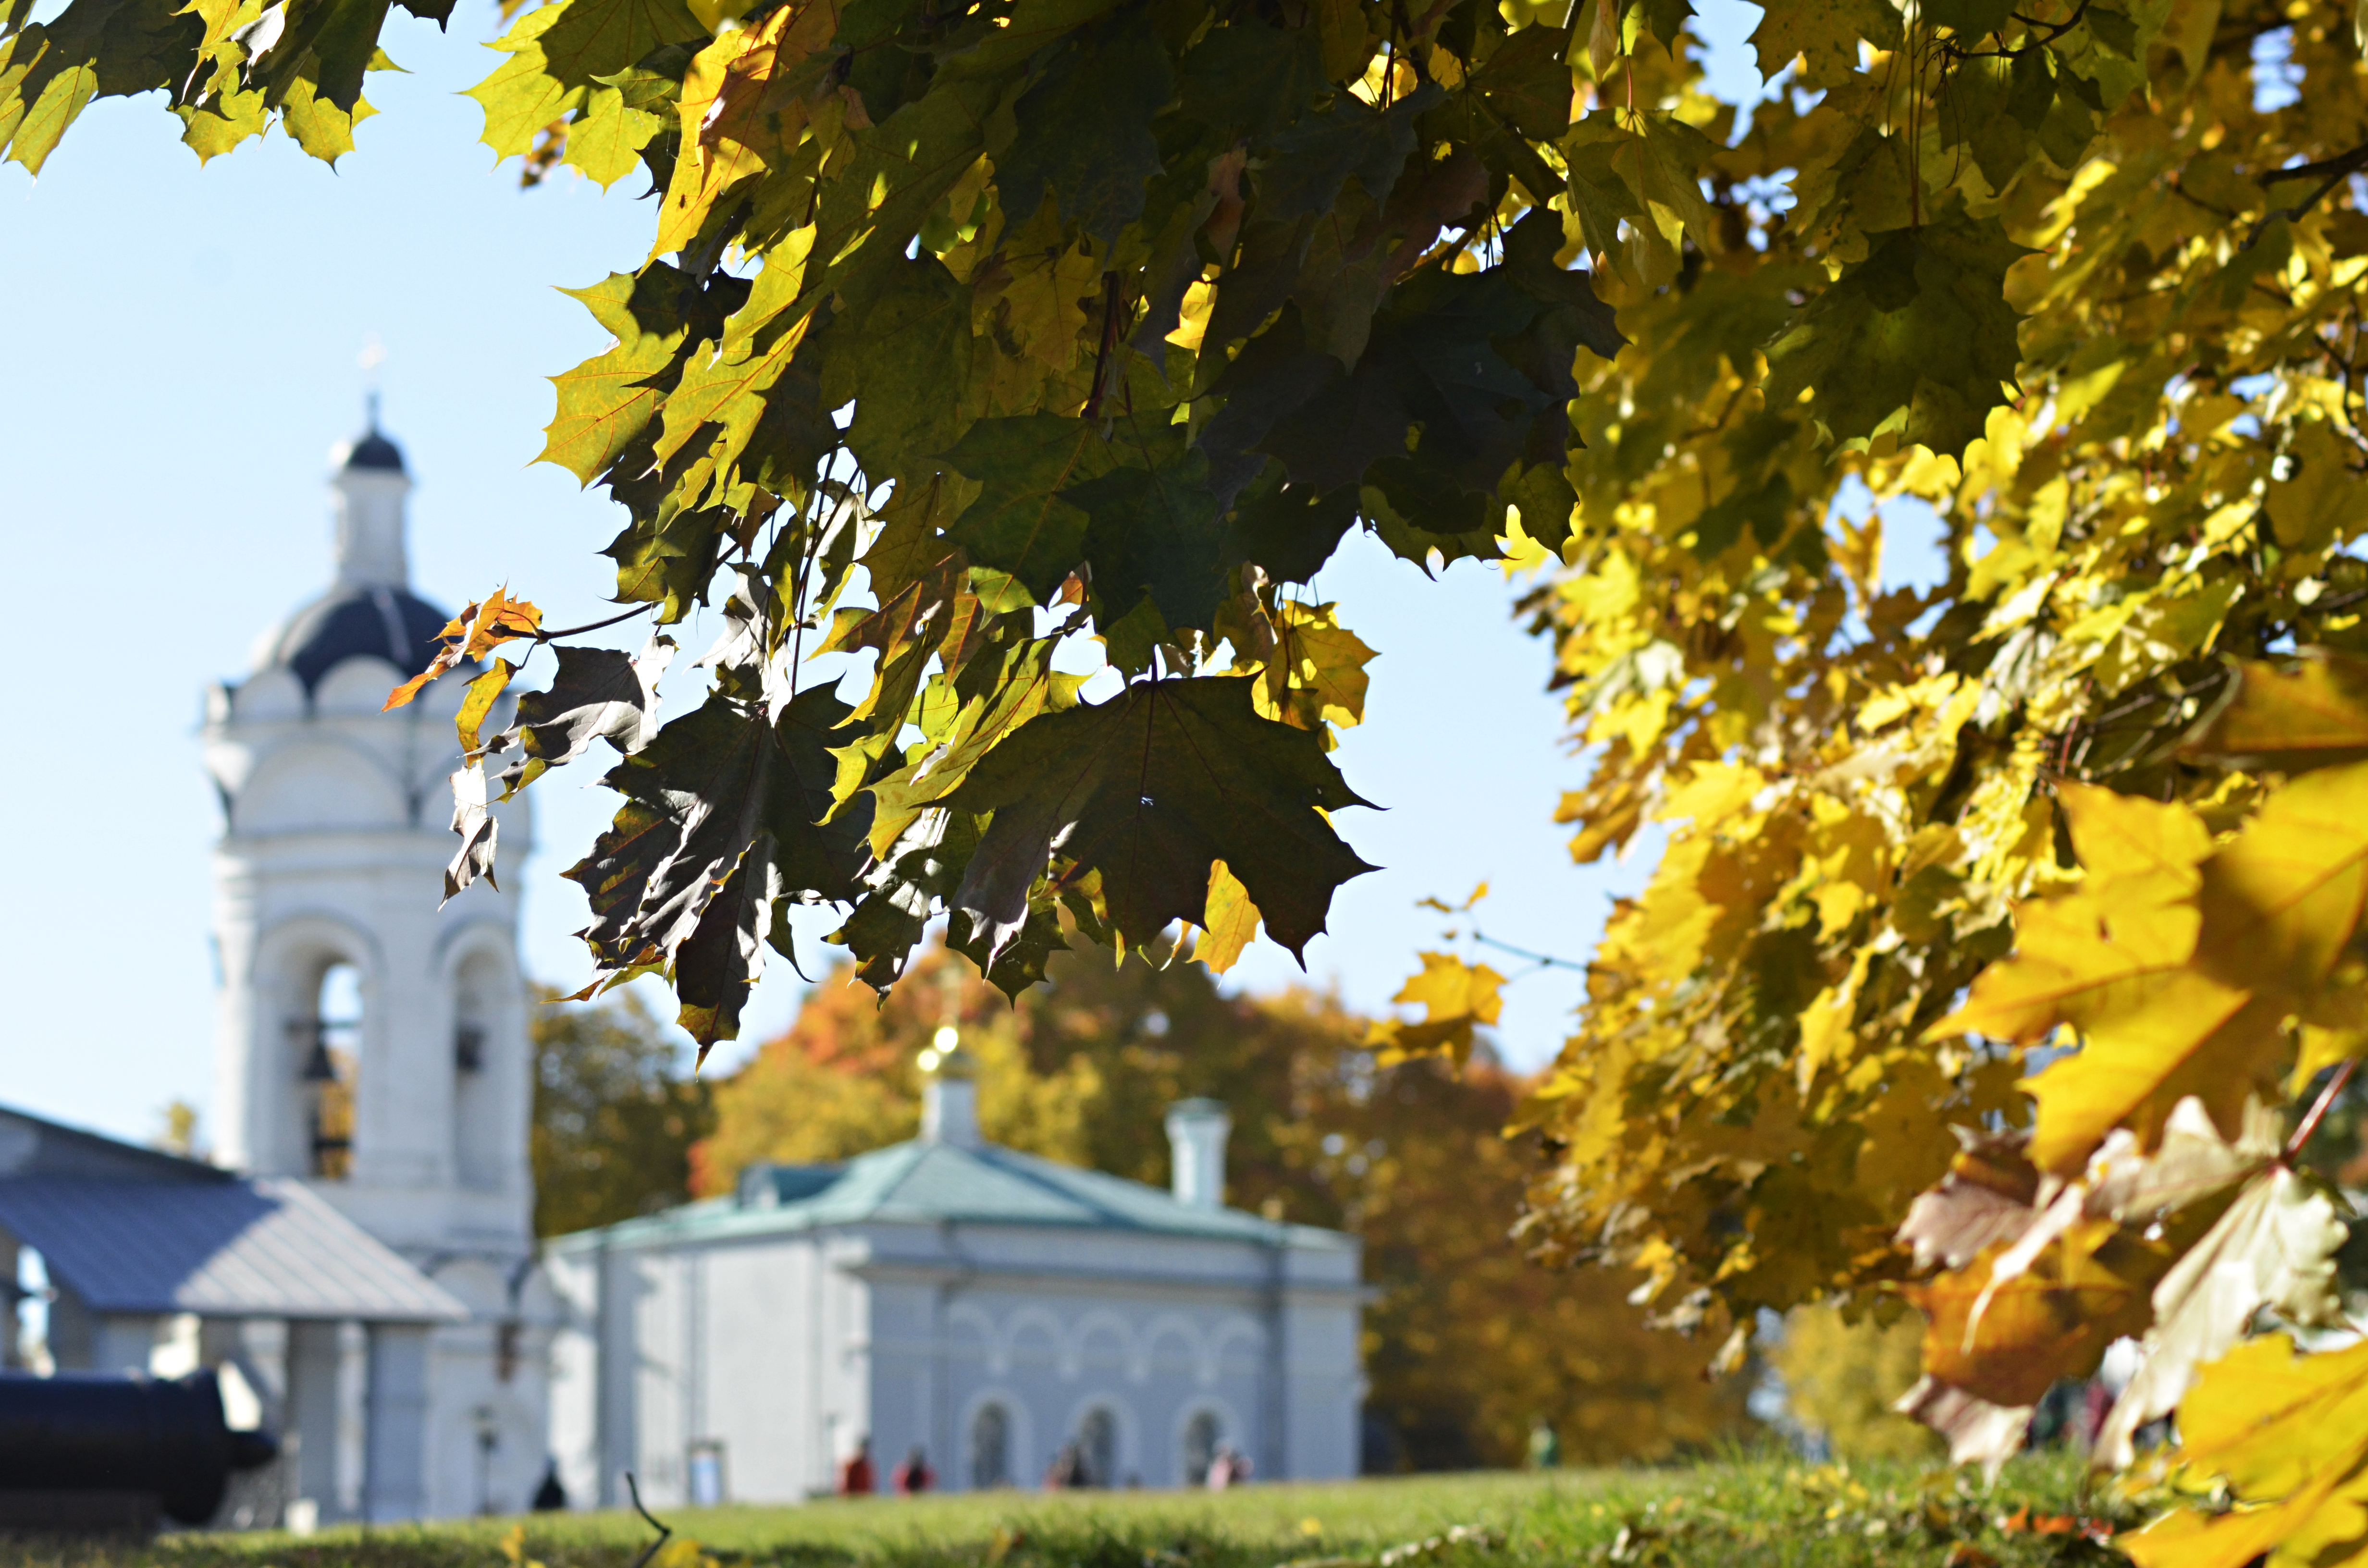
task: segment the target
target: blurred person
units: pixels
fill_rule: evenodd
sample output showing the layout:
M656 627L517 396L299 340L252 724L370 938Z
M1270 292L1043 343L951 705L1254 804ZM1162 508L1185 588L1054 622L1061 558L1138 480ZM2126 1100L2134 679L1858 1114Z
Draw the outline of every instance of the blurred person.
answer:
M871 1494L875 1488L875 1474L869 1449L869 1437L859 1438L855 1451L840 1464L836 1490L840 1496L860 1496Z

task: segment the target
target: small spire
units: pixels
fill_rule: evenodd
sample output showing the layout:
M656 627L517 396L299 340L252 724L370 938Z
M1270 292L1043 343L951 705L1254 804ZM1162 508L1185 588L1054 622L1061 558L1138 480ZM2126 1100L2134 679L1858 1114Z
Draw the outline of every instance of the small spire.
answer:
M974 1149L983 1142L977 1121L976 1062L960 1044L959 1031L949 1024L937 1029L931 1045L921 1052L917 1062L924 1075L923 1095L922 1141Z
M357 361L363 374L366 428L360 436L341 445L332 453L333 486L336 501L336 576L339 584L347 587L402 588L407 585L407 551L404 540L404 494L409 485L402 451L381 430L381 392L379 374L387 356L375 333L368 337Z

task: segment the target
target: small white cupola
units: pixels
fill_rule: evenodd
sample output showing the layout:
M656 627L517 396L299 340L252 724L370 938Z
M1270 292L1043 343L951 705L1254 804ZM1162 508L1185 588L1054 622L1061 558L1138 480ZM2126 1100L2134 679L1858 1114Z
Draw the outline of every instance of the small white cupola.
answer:
M977 1116L976 1062L960 1044L958 1029L949 1024L937 1030L931 1045L922 1051L917 1061L924 1076L921 1141L975 1150L983 1144Z
M341 587L403 589L409 585L404 512L410 483L401 450L379 428L376 393L369 399L366 432L332 450L337 585Z
M1224 1104L1214 1099L1196 1096L1170 1106L1164 1123L1172 1147L1171 1191L1178 1201L1195 1209L1216 1210L1224 1206L1226 1150L1232 1120Z

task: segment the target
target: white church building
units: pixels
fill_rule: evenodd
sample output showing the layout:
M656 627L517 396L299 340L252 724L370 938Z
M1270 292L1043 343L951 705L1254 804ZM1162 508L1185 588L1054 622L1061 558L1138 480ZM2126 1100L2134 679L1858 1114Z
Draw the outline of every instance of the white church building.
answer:
M530 996L518 962L517 888L482 884L439 906L462 679L435 682L408 708L381 711L389 691L424 665L447 616L409 588L404 459L373 420L333 456L334 582L257 642L247 675L208 690L202 751L222 814L213 861L219 988L213 1170L0 1109L0 1266L28 1250L51 1266L54 1367L173 1374L214 1366L286 1440L277 1470L223 1523L381 1521L523 1510L553 1460L574 1506L618 1506L630 1470L653 1503L798 1499L830 1487L837 1464L868 1441L881 1474L918 1448L951 1489L1033 1484L1054 1449L1074 1443L1091 1483L1193 1484L1221 1447L1249 1457L1261 1479L1355 1474L1361 1401L1360 1245L1353 1238L1223 1208L1224 1110L1204 1100L1173 1108L1173 1192L1030 1157L981 1140L967 1052L937 1054L921 1138L834 1166L755 1168L733 1196L538 1245L532 1231ZM529 824L523 801L497 809L507 864L522 860Z
M552 1441L571 1497L620 1505L628 1470L652 1502L791 1501L831 1490L840 1464L867 1443L883 1491L893 1467L919 1449L944 1490L1036 1485L1057 1450L1075 1445L1087 1485L1198 1485L1220 1447L1249 1458L1258 1479L1331 1479L1357 1473L1361 1399L1360 1244L1352 1237L1222 1207L1227 1113L1212 1100L1184 1101L1167 1115L1175 1171L1171 1192L990 1145L980 1137L968 1052L928 1052L922 1136L835 1165L750 1167L732 1196L564 1238L549 1246L547 1268L565 1315L553 1342Z
M257 642L247 676L208 691L203 755L223 816L214 857L214 933L220 976L214 1160L253 1176L298 1181L462 1304L466 1320L365 1339L351 1323L292 1322L265 1391L276 1419L302 1430L288 1487L321 1517L450 1516L524 1507L546 1468L545 1337L531 1222L529 1000L518 959L516 892L483 885L439 909L442 869L451 854L448 775L460 765L453 721L464 683L438 681L408 709L381 712L390 689L424 666L448 615L410 591L405 530L410 476L373 418L365 435L333 454L334 582ZM393 1403L417 1406L425 1456L403 1456L417 1484L362 1486L371 1427L357 1411ZM502 835L514 865L527 848L524 801L503 808Z

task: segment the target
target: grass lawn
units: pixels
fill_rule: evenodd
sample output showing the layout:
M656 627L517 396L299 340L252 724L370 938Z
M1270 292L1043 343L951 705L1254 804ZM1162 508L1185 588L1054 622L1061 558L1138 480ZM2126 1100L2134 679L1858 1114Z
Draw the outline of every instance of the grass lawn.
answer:
M1820 1469L1783 1460L1736 1460L1678 1468L1415 1477L1329 1484L1256 1485L1224 1494L1163 1493L973 1495L660 1511L676 1534L652 1568L766 1565L780 1568L1551 1568L1594 1563L1718 1568L1733 1565L1924 1565L1976 1568L2124 1561L2086 1537L2130 1521L2084 1492L2077 1462L2044 1458L2020 1461L1990 1490L1965 1477L1923 1477L1911 1468ZM0 1544L0 1560L27 1568L631 1568L654 1533L629 1511L373 1529L340 1528L301 1540L279 1534L167 1536L146 1547L27 1542Z

